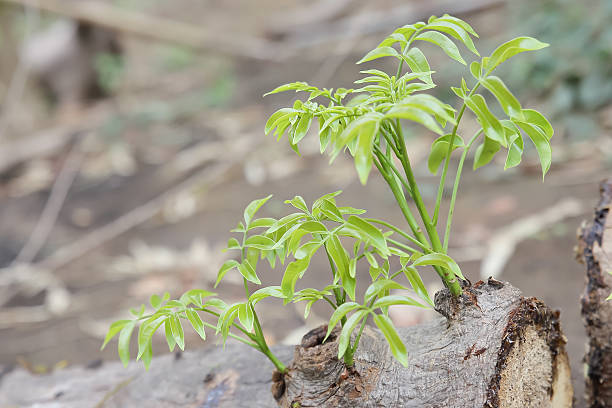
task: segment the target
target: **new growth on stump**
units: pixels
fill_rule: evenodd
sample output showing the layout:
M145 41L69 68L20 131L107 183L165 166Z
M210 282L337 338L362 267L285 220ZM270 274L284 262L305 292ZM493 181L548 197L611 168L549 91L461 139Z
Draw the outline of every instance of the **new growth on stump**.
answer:
M297 361L289 369L269 350L255 305L264 298L277 298L284 304L306 302L305 319L315 301L329 305L329 324L306 338L312 340L312 347L325 347L326 357L341 377L359 378L383 369L366 363L358 345L365 340L371 353L373 339L384 340L396 361L404 367L419 363L417 354L441 339L458 342L451 350L456 353L467 340L434 331L415 331L416 339L398 332L387 312L394 304L442 310L432 301L420 275L432 267L446 287L446 304L457 310L444 309L444 325L466 320L480 300L492 293L491 282L482 289L471 288L456 262L447 254L455 204L462 170L468 154L473 151L474 170L489 163L502 148L506 150L505 169L520 164L526 139L532 140L540 159L543 176L550 169L552 127L543 114L523 107L500 78L492 74L498 66L519 53L542 49L548 45L529 37L518 37L499 46L487 57L480 57L472 39L479 37L468 22L446 15L398 28L357 63L363 64L385 57L397 60L397 70L391 74L377 69L367 69L355 89L318 88L301 81L283 85L270 92L296 91L304 93L306 98L273 113L265 125L265 132L281 139L286 134L291 147L299 154L299 142L317 125L321 153L329 153L332 162L339 154L352 155L360 182L365 185L374 166L389 186L408 227L392 225L384 220L367 217L364 210L338 204L340 191L324 195L309 205L298 195L286 202L293 211L279 219L257 217L258 212L271 196L250 202L226 247L236 255L220 268L215 286L229 273L240 273L244 284L245 301L229 305L210 291L194 289L171 301L169 294L150 297L151 311L144 306L132 311L134 318L113 323L103 345L118 334L119 355L125 364L130 360L129 348L131 333L138 327L138 357L148 367L152 357L151 340L154 332L163 328L170 350L184 347L183 321L188 323L205 340L207 328L226 342L229 336L265 354L276 367L274 395L286 407L307 402L296 394L296 379L301 378ZM477 58L469 66L468 79L449 89L458 97L458 109L427 92L435 87L434 73L424 53L417 47L424 42L434 44L457 63L467 65L456 41ZM432 144L427 167L434 174L441 170L438 192L433 208L426 208L410 159L405 137L407 124L418 124L437 136ZM296 289L298 282L308 271L310 261L317 251L325 254L330 268L328 284L315 288ZM451 154L456 150L462 151L453 183L446 225L439 222L444 190L448 180ZM272 268L285 269L279 286L262 287L257 271L258 263L267 261ZM544 308L526 320L538 330L558 332L549 311ZM467 110L474 114L481 128L472 135L464 135L460 124ZM516 311L522 303L515 289L507 288L505 312ZM370 282L363 298L357 297L356 287L366 276ZM499 345L487 355L493 363L486 369L493 373ZM488 103L498 103L505 114L500 118L492 112ZM411 288L414 296L394 294L393 290ZM543 344L556 354L561 343ZM501 339L507 328L497 327L494 335ZM485 353L475 346L469 357ZM372 331L366 323L370 318L379 332ZM470 320L475 334L478 322ZM466 299L473 299L467 312ZM539 320L540 312L549 317Z

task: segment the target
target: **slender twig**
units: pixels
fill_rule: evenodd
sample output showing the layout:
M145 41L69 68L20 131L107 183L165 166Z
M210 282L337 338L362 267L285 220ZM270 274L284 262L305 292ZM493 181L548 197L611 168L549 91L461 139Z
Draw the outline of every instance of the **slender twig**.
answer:
M19 253L10 266L14 266L19 263L31 263L47 240L62 208L69 190L73 183L77 175L83 159L83 154L80 149L80 142L75 142L66 159L53 185L47 201L35 227Z
M412 242L420 247L425 250L431 250L430 247L422 243L416 239L400 229L389 223L382 220L371 218L366 218L365 221L376 223L384 226L390 229Z
M456 122L452 130L442 172L435 205L434 214L431 222L436 226L438 220L439 212L443 195L444 187L446 183L446 178L454 143L456 137L459 124L465 112L467 106L464 100L456 119ZM479 87L480 83L477 83L466 98L471 97Z
M452 221L457 194L460 179L465 159L471 147L480 135L482 132L482 128L474 135L465 148L460 159L456 173L454 185L450 203L444 239L444 252L446 253L448 249L449 240Z

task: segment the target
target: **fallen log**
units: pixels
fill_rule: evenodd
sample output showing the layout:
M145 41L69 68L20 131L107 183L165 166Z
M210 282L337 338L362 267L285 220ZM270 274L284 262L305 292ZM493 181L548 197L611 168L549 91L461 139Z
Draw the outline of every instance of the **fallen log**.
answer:
M334 337L321 344L326 328L318 328L306 335L294 351L294 360L286 375L272 374L272 366L260 353L239 345L230 345L225 352L217 348L183 354L179 359L168 356L156 357L148 374L137 364L124 369L117 363L105 364L96 370L68 369L49 376L33 377L21 370L6 374L0 385L0 406L75 407L166 407L193 406L211 408L271 407L275 405L273 394L281 407L451 407L455 408L468 407L571 407L573 395L564 338L559 326L558 315L536 299L522 297L519 290L506 283L490 280L467 288L461 298L454 300L446 290L436 294L436 306L442 316L426 324L401 330L400 334L409 351L409 367L404 369L393 358L379 331L365 330L357 354L354 369L348 369L336 358L337 344ZM291 347L281 347L274 350L285 363L291 359Z
M349 407L353 408L396 407L534 407L571 407L573 396L568 359L564 347L565 339L559 327L559 313L552 311L536 298L523 298L519 290L508 284L490 279L487 283L480 282L465 291L459 299L453 299L448 291L441 291L436 296L436 308L443 316L425 324L402 330L401 335L409 353L407 370L394 360L383 337L378 331L370 330L364 333L355 357L355 368L350 370L335 358L337 346L333 343L320 344L324 330L306 336L301 345L296 348L294 361L284 379L277 375L276 389L286 388L278 403L283 407Z
M578 260L584 263L587 268L585 289L581 299L582 314L588 338L587 351L584 360L586 367L586 385L585 390L588 406L592 408L607 408L612 407L612 301L605 300L612 292L612 218L609 214L612 203L612 178L602 182L600 187L601 199L595 210L595 217L590 224L582 226L578 234L579 243L577 253Z

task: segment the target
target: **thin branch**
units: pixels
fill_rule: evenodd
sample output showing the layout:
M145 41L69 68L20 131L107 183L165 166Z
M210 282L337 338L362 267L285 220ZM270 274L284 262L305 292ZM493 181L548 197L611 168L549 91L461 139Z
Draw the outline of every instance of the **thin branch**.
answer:
M64 203L69 190L73 183L79 171L83 158L83 154L80 149L80 144L78 140L73 146L68 155L53 185L47 201L35 227L19 253L10 266L14 266L19 263L31 263L39 252L47 240L56 222Z

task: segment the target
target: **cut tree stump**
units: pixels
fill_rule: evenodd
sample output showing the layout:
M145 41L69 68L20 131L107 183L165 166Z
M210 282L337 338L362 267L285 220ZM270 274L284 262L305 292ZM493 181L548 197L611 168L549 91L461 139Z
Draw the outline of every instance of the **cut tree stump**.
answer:
M259 353L243 345L229 345L225 351L218 348L186 353L179 358L169 355L155 358L148 373L138 364L131 364L126 370L118 363L106 363L97 369L71 368L44 376L33 376L22 370L13 370L0 379L0 407L10 406L47 408L56 407L149 407L245 408L250 407L322 407L346 408L375 407L470 407L564 408L572 405L572 390L564 337L559 327L558 314L534 298L524 298L518 290L507 283L490 280L467 289L460 299L452 299L446 290L436 294L436 304L441 317L422 325L399 331L409 353L409 366L405 369L394 360L381 334L373 329L365 331L356 355L354 369L348 370L336 359L337 345L334 337L321 344L326 328L322 327L308 333L294 351L294 360L286 375L272 374L273 366ZM292 347L279 347L274 350L285 363L291 360Z
M586 398L589 408L612 408L612 301L605 301L612 291L612 218L609 214L612 203L612 178L602 182L600 187L601 199L595 210L595 216L592 223L582 226L578 235L579 243L576 257L587 266L586 287L581 299L582 313L588 337L587 352L585 356L586 370Z
M424 324L402 330L400 334L408 351L408 367L404 368L394 359L380 331L365 330L355 357L355 369L349 370L335 358L337 347L333 341L319 344L325 333L325 328L306 336L300 346L296 347L293 363L284 379L284 392L280 398L281 407L344 407L348 408L401 407L451 407L455 408L492 407L532 408L545 407L572 407L573 394L568 358L564 348L565 340L559 326L559 313L552 311L536 298L522 298L520 291L509 284L490 279L487 283L480 282L467 289L459 299L453 299L447 290L439 292L435 297L436 308L443 316ZM276 388L283 388L282 383L276 382Z

